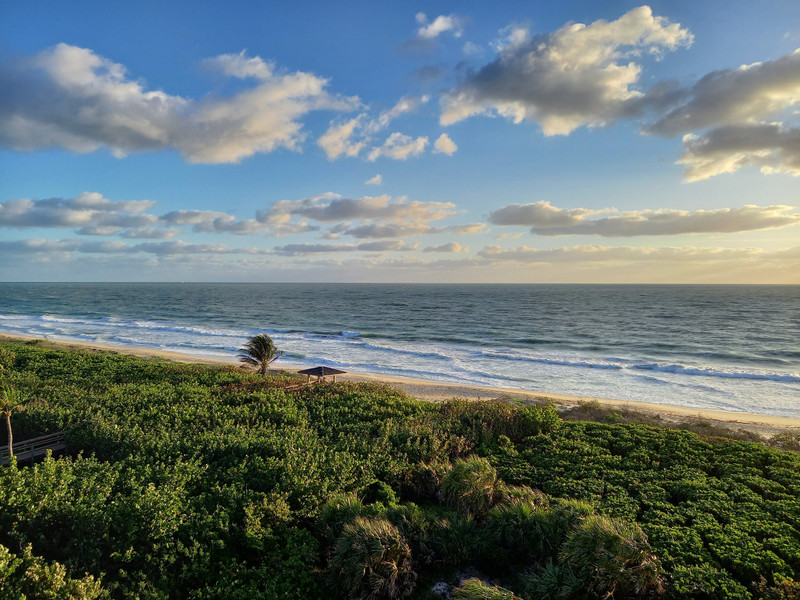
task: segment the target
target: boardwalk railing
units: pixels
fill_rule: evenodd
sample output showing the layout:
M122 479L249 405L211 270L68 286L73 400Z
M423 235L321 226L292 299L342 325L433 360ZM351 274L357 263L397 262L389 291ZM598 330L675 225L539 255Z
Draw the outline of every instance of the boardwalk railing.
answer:
M39 437L21 441L13 444L14 455L17 457L18 461L25 460L32 460L38 457L44 456L48 450L56 451L65 449L64 432L58 432ZM7 445L0 448L0 464L5 465L9 465L9 451Z

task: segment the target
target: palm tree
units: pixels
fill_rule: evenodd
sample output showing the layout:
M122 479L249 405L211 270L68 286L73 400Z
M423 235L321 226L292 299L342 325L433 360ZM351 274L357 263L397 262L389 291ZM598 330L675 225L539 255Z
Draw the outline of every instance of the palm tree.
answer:
M6 419L8 438L9 457L13 456L13 436L11 422L11 415L13 411L22 405L22 397L18 390L14 389L9 384L4 384L2 388L2 395L0 395L0 412Z
M284 352L277 349L272 339L267 334L260 334L251 338L243 348L240 348L238 357L240 362L258 367L261 374L265 375L270 364L279 358Z

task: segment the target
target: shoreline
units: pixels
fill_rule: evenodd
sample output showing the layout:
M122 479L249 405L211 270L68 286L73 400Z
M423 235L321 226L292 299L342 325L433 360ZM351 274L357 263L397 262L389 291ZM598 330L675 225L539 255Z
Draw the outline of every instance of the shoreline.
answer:
M675 406L671 405L580 396L453 383L366 373L349 373L337 377L342 381L384 383L396 388L419 400L439 402L451 399L520 401L535 403L552 403L567 410L590 402L607 409L628 410L661 420L668 424L678 424L701 420L729 429L743 429L763 435L768 435L785 431L800 432L800 419L796 418L741 412ZM236 366L240 364L232 357L228 359L195 356L177 352L132 346L104 344L92 342L57 340L26 335L0 333L0 341L17 341L22 342L36 340L51 347L69 350L93 350L186 363ZM306 366L286 364L272 368L276 371L295 373Z

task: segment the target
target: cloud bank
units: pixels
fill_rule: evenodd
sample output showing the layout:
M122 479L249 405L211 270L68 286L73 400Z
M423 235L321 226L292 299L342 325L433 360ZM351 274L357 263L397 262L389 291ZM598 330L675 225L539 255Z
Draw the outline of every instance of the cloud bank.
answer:
M642 6L630 11L615 21L598 20L589 25L571 23L554 32L530 38L525 30L516 29L507 44L501 48L497 59L471 74L459 85L445 94L442 100L441 125L450 125L474 115L499 114L517 123L528 120L538 123L545 135L566 135L581 126L603 126L639 110L637 102L644 94L632 87L638 82L642 67L634 60L643 53L658 55L664 51L690 45L694 38L686 29L652 13L650 7Z
M85 153L107 146L118 158L131 153L175 149L191 163L233 163L257 153L271 152L279 148L297 150L304 138L301 119L309 112L320 110L348 111L358 107L357 99L331 95L326 90L327 80L309 73L278 74L272 65L257 57L247 58L244 53L219 56L205 61L204 65L227 76L253 81L252 86L229 97L209 97L195 100L144 88L143 84L128 77L125 67L87 49L62 43L30 58L11 61L0 66L0 88L14 91L0 99L0 145L22 151L56 148Z
M490 222L497 225L517 225L530 226L532 233L548 236L563 235L596 235L604 237L619 237L673 235L697 233L730 233L777 228L800 224L800 213L792 212L793 207L784 205L763 206L749 205L737 208L689 211L668 209L654 210L627 211L617 215L592 218L600 214L617 212L613 209L592 210L583 208L563 209L556 207L545 201L535 203L510 205L492 212L489 217Z

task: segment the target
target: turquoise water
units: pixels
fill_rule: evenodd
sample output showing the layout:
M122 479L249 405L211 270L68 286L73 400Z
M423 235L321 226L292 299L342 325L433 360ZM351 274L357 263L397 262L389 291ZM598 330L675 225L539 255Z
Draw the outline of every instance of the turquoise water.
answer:
M0 331L61 339L147 347L229 359L250 335L267 332L287 354L280 360L301 365L324 364L355 371L521 389L800 417L800 286L479 285L287 284L85 284L1 283L0 288Z

